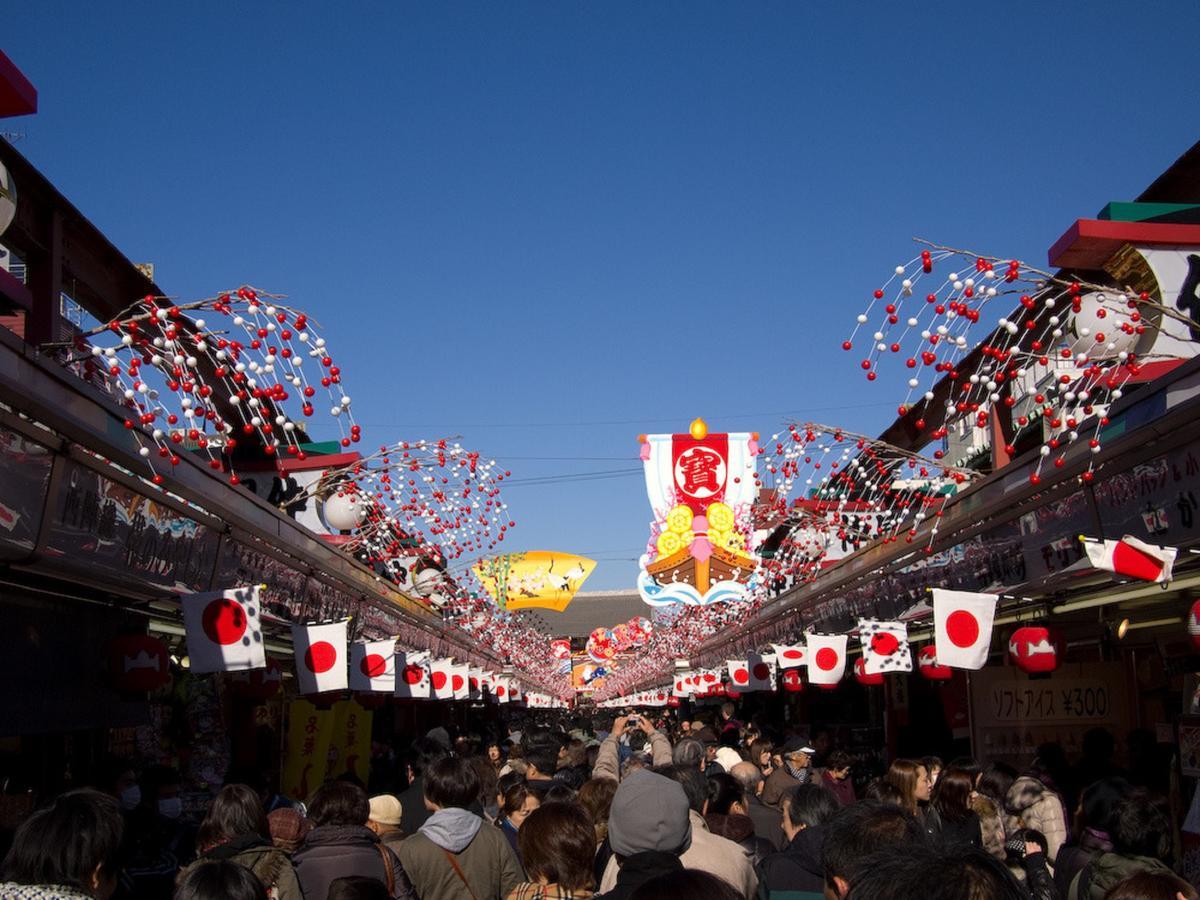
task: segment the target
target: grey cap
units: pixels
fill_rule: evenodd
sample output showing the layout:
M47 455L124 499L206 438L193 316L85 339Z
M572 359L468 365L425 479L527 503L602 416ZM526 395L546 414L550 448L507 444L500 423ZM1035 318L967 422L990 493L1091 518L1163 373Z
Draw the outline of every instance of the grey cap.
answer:
M689 848L691 843L691 827L688 798L682 786L677 782L647 770L634 770L622 780L612 802L608 826L608 836L614 852L627 857L641 852L656 851L681 854Z

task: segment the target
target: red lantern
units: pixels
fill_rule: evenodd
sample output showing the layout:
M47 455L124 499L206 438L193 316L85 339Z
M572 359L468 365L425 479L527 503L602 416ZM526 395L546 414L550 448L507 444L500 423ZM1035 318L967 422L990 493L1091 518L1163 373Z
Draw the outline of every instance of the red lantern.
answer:
M782 685L784 690L788 692L799 692L803 691L804 685L801 677L799 668L791 668L784 670L782 676Z
M681 701L679 697L675 696L668 697L667 706L673 708L677 708L681 705Z
M1187 629L1194 649L1200 650L1200 599L1197 599L1192 605L1187 618Z
M1022 626L1014 631L1009 640L1008 648L1011 661L1019 670L1031 674L1048 673L1058 669L1060 654L1060 638L1055 632L1044 626Z
M282 684L282 667L278 660L269 657L265 668L233 673L231 680L231 688L237 695L251 700L262 701L269 699L279 692Z
M386 701L391 695L383 692L356 692L354 696L355 701L363 710L377 710L383 707Z
M104 653L107 671L114 687L122 693L148 693L170 682L169 657L167 645L158 638L142 634L116 636L105 645Z
M741 696L741 692L727 687L724 691L724 696L730 699L739 699Z
M918 670L923 677L931 681L950 681L953 676L953 671L950 667L938 664L934 644L927 644L921 648L918 654Z
M861 657L855 661L854 668L854 675L859 684L867 686L877 686L884 684L884 677L882 673L868 674L865 671L865 658Z

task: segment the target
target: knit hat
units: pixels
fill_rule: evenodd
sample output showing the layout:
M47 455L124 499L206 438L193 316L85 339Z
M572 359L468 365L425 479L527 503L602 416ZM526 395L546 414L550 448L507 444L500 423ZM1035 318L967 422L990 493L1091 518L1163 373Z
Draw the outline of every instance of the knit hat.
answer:
M688 798L682 786L673 780L644 769L632 771L622 780L613 799L608 821L608 836L614 852L626 857L646 851L659 851L680 854L687 850L691 843L691 828Z
M733 767L739 763L744 761L742 757L735 748L728 747L720 747L716 753L715 760L727 773L731 771Z
M267 815L271 839L275 846L287 852L294 852L303 842L305 837L312 826L310 821L299 810L289 807L285 807L275 810Z
M383 825L398 826L402 820L402 806L398 798L389 794L383 794L370 798L369 803L369 819Z

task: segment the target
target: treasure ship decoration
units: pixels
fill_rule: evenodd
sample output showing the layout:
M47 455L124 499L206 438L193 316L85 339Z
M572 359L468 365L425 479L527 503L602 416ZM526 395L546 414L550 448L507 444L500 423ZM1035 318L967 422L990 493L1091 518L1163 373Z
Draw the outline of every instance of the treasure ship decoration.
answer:
M759 485L755 459L759 452L757 433L710 433L703 419L696 419L685 434L642 435L640 441L648 496L655 515L647 551L641 559L637 584L642 600L655 607L676 604L699 606L745 599L753 588L758 559L754 551L753 508Z

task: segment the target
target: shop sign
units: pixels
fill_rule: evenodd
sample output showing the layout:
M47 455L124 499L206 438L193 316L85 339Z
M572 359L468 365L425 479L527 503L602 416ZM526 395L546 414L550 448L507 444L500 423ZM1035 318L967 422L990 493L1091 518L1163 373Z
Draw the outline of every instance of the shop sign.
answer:
M1118 473L1110 474L1103 468L1098 471L1094 492L1105 536L1114 537L1129 534L1154 544L1176 546L1194 541L1200 528L1200 448L1193 444L1181 447Z
M242 540L227 540L222 543L217 565L217 574L214 584L260 584L265 586L260 595L266 612L286 621L296 621L301 617L307 573L298 567L294 567Z
M108 575L114 581L128 582L133 575L145 584L169 592L197 592L208 588L219 543L218 532L77 462L67 460L63 478L52 502L53 517L46 549L60 567L81 571L91 577Z
M47 448L10 429L0 426L0 560L22 559L28 556L35 547L42 518L54 454Z

